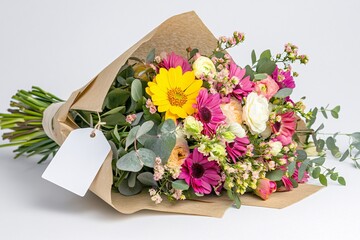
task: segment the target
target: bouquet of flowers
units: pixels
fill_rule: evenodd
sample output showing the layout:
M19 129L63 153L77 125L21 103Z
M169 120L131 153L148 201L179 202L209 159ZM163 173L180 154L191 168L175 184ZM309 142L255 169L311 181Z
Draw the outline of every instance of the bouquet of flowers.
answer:
M324 125L315 130L311 129L316 119L318 108L305 111L304 98L297 101L291 98L298 74L292 68L293 63L307 64L309 57L298 53L298 47L289 43L285 44L283 53L272 55L269 49L257 56L252 50L251 63L241 68L226 51L242 43L246 37L243 33L234 32L232 36L215 39L193 13L187 13L170 19L121 56L83 88L75 92L66 102L36 86L30 91L19 90L14 97L8 114L0 114L0 127L11 130L2 135L11 142L1 146L19 146L15 151L18 156L42 155L41 162L56 154L59 147L73 129L100 126L112 149L112 154L107 158L90 189L121 212L129 213L144 208L167 211L174 207L179 212L207 215L206 211L195 210L201 202L218 203L217 197L228 206L229 200L239 207L244 194L250 191L265 201L274 192L290 191L301 183L306 183L309 177L318 178L324 186L329 178L345 186L345 180L335 170L324 166L326 149L330 150L333 155L343 160L349 156L357 163L358 153L354 155L354 149L359 149L359 133L348 134L352 141L347 151L342 154L336 144L336 135L323 140L318 136ZM328 107L319 109L327 119L328 111L336 119L341 107L337 106L332 109ZM133 199L138 195L137 204L122 206L126 198ZM176 206L175 201L188 202L189 198L194 205L186 210L189 205ZM169 30L178 34L170 40ZM309 159L308 154L317 156Z

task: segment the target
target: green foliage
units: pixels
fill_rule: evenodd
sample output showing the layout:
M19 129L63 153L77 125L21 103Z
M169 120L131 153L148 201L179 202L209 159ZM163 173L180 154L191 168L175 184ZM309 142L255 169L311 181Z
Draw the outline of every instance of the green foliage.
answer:
M189 185L183 180L177 180L172 182L172 186L174 189L183 190L187 190L189 189Z
M137 102L142 99L143 95L143 91L141 81L138 79L134 79L131 85L131 96L133 100Z
M279 181L283 178L281 177L284 176L285 172L282 170L279 169L277 170L270 171L266 173L266 178L267 178L273 181Z
M276 93L274 97L279 98L285 98L291 95L293 91L293 89L289 88L285 88L281 89Z
M118 191L123 195L128 196L136 195L136 194L140 193L143 187L141 183L139 181L135 181L134 187L129 187L128 180L126 179L122 181L118 187Z
M252 50L251 54L251 58L252 64L253 66L255 64L257 60L256 59L256 55L255 50Z
M140 173L137 177L137 178L144 186L157 187L158 187L158 185L156 181L155 182L153 173L149 172L142 172L144 173Z
M275 69L276 67L276 63L267 58L260 58L260 59L257 64L256 71L258 73L265 73L269 75L271 75Z
M158 134L154 136L155 135L151 135L145 140L144 145L145 147L152 150L155 154L161 158L163 164L165 164L170 156L171 152L174 147L176 143L176 137L175 133L176 127L174 122L170 119L168 119L162 124L158 127Z
M114 89L108 93L105 99L105 104L108 109L113 109L124 105L130 96L130 92L119 88L116 88Z

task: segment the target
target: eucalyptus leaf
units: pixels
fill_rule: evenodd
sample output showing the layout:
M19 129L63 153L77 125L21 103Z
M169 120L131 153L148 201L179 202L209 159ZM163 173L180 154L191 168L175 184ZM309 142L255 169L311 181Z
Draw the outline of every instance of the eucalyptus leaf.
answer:
M276 93L274 97L279 98L285 98L291 95L293 91L293 89L289 88L285 88L281 89Z
M336 181L338 178L338 173L333 173L330 175L330 179L334 181Z
M323 139L319 139L317 142L316 149L317 152L322 152L324 148L325 144L325 141Z
M139 172L142 168L144 164L143 163L137 156L135 151L134 150L126 154L119 159L116 164L117 168L124 171L137 172Z
M301 181L303 178L306 170L311 160L309 159L307 159L303 162L302 162L298 171L298 179Z
M127 124L126 119L126 118L123 114L119 113L114 113L116 114L109 115L103 118L102 117L102 121L106 123L107 126L124 125Z
M135 121L132 122L131 125L134 126L138 125L143 115L143 112L138 112L140 113L136 113L136 117Z
M129 187L127 181L128 180L123 180L119 186L118 187L119 192L123 195L128 196L132 196L137 194L140 193L143 187L141 183L138 181L135 182L135 186L132 188Z
M323 130L325 126L323 125L325 124L322 124L316 129L315 133L317 133L322 130Z
M266 78L267 78L268 75L267 74L259 73L260 74L255 74L254 77L255 80L262 80Z
M307 153L303 150L297 150L297 155L298 153L297 159L301 161L303 161L307 159Z
M338 179L337 179L339 184L344 185L345 187L346 183L346 182L344 178L342 177L338 177Z
M271 75L274 71L276 67L276 63L267 58L261 58L258 62L256 69L256 72L259 73L265 73L269 75Z
M254 79L254 75L255 73L253 69L248 65L245 66L246 71L245 76L249 76L251 81L252 80Z
M137 177L137 178L142 184L146 186L157 187L158 185L156 181L155 182L153 173L149 172L142 172L144 173L140 173Z
M255 50L252 50L251 55L252 64L253 66L256 62L256 55Z
M147 139L145 142L144 146L147 148L152 150L156 155L157 156L161 158L163 164L166 164L174 147L176 143L176 138L175 133L170 133L166 134L161 134L157 136L153 136Z
M263 58L270 59L271 57L271 52L268 48L268 50L263 51L260 56L260 59L265 59Z
M314 164L318 166L322 166L324 163L326 159L323 157L319 157L311 160L311 164Z
M349 154L350 154L349 150L347 150L343 153L342 157L338 160L341 162L348 158Z
M319 180L322 185L327 186L327 179L325 175L321 174L319 176Z
M126 143L125 148L126 149L132 144L133 144L136 139L137 131L139 130L140 126L135 126L137 127L132 128L129 133L126 139Z
M140 148L136 153L138 158L145 166L153 168L154 167L154 163L156 156L154 152L152 150L144 148Z
M332 110L331 112L331 116L332 114L333 118L338 119L339 117L339 116L338 112L336 112Z
M120 106L115 108L114 108L108 111L101 115L101 117L105 117L106 116L115 114L121 112L119 113L124 113L125 107L126 106Z
M154 122L152 121L147 121L142 124L137 132L136 137L137 139L143 135L147 133L153 128L154 124Z
M291 162L288 166L288 172L291 177L294 173L296 168L296 161Z
M119 88L115 88L114 90L110 91L107 95L105 102L106 102L106 107L110 109L117 108L115 107L123 106L126 102L130 96L130 92Z
M354 132L356 133L352 133L351 136L352 137L354 141L356 141L360 142L360 132Z
M234 203L236 208L239 209L241 206L241 202L239 194L235 193L234 196Z
M321 107L320 110L324 117L324 118L328 119L328 117L326 111L324 107Z
M118 150L114 142L110 140L108 141L110 146L111 146L112 154L113 154L112 158L114 159L118 159L119 158L118 154Z
M316 167L312 172L312 177L315 179L319 178L321 172L321 168L320 167Z
M183 180L177 180L172 182L172 186L174 189L183 190L187 190L189 189L189 185Z
M161 125L160 132L163 133L172 133L176 130L176 126L174 121L170 119L166 119L168 120L165 120L163 124Z
M137 173L135 172L131 172L129 175L128 180L128 184L129 188L134 188L136 183L136 181L137 177L136 179Z
M270 180L275 181L280 181L284 175L284 171L279 169L277 170L275 170L267 172L266 177L267 178Z
M143 91L141 81L138 79L134 79L131 85L131 96L133 100L137 102L141 99L142 99L143 95Z

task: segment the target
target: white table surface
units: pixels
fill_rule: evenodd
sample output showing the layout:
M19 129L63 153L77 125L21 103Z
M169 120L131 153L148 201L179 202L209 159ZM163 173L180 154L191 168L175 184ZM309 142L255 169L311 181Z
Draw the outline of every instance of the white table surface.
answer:
M360 131L359 96L360 16L360 1L255 1L244 3L237 1L201 1L44 1L8 1L0 0L0 112L5 111L11 96L18 88L28 89L33 85L40 86L66 99L72 91L82 86L114 59L160 23L173 15L194 9L215 35L229 35L235 30L246 32L246 43L230 52L238 64L242 66L250 62L250 51L254 48L258 51L270 48L275 52L281 52L284 43L291 42L298 45L301 52L310 55L310 63L305 67L294 66L300 74L294 95L296 99L304 95L308 96L306 104L310 107L341 104L341 119L327 121L325 131L330 132L349 132ZM229 208L222 219L158 213L146 211L132 215L121 215L91 193L81 198L42 179L41 175L47 164L36 165L36 159L12 159L11 149L0 149L0 239L8 240L19 239L232 239L359 239L360 193L360 170L354 168L350 160L340 163L329 156L327 166L335 166L348 182L346 188L332 183L326 188L300 202L281 210L242 206L240 210ZM340 139L340 145L346 145L346 139Z

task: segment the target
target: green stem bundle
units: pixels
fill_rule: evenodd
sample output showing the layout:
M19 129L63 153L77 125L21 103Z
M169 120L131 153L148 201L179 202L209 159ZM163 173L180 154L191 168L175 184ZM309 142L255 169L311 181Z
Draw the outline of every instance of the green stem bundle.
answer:
M0 113L0 129L5 130L2 136L3 140L8 140L10 143L1 144L0 147L7 147L12 146L17 147L14 151L16 154L15 159L23 155L29 157L35 155L41 155L43 156L38 163L40 163L48 159L51 155L55 155L59 147L53 140L48 137L44 131L42 124L43 113L47 107L54 103L61 102L64 101L52 94L45 91L38 87L32 87L32 91L19 90L11 99L9 113Z

